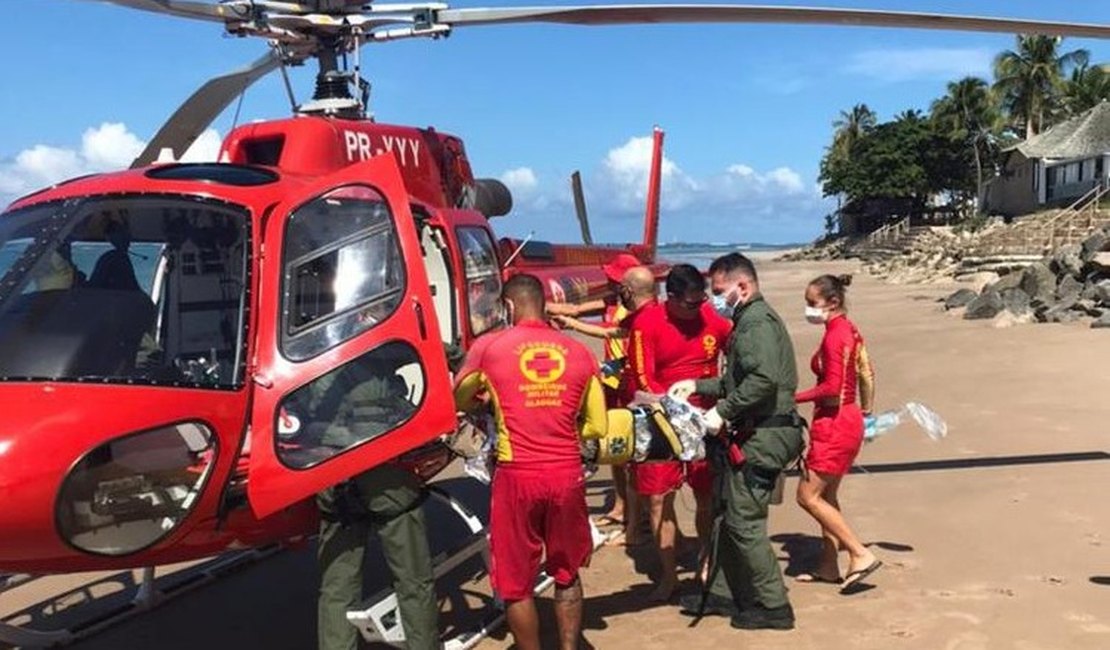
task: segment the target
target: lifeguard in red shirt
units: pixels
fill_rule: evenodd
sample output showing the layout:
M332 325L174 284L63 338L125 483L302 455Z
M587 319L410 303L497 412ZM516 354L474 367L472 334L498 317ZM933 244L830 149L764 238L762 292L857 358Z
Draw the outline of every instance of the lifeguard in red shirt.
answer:
M797 490L797 502L818 521L822 528L823 546L818 565L812 572L800 575L796 579L803 582L841 582L838 561L838 549L845 549L850 555L849 570L843 581L842 590L855 584L879 568L882 563L859 541L840 511L837 492L844 475L849 471L861 447L864 430L863 416L870 411L874 393L873 371L860 333L846 315L846 289L852 277L824 275L817 278L808 285L805 295L807 322L825 325L825 335L810 365L819 382L814 388L797 393L797 403L814 402L814 409L805 472Z
M630 330L637 317L646 310L657 305L655 276L648 267L636 266L625 272L618 290L622 307L628 313L617 326L606 326L583 322L571 317L559 316L551 317L560 325L578 332L608 341L615 339L626 341ZM594 521L600 526L616 524L622 526L622 534L608 540L607 545L638 545L641 534L640 510L634 489L626 494L629 479L625 466L610 466L616 489L616 498L614 508ZM607 404L627 405L635 396L636 384L629 365L621 370L618 390L610 403L610 391L607 390Z
M642 310L629 328L630 338L629 366L638 389L657 394L665 394L671 385L681 380L692 380L717 377L719 369L719 357L731 330L731 323L716 313L707 303L706 280L699 270L689 264L679 264L672 268L666 279L667 300L663 304ZM635 482L638 493L648 498L652 524L662 564L662 577L651 597L657 600L668 600L677 584L675 561L676 518L674 508L674 496L685 478L693 490L697 504L696 524L700 546L704 555L711 525L711 501L712 481L707 463L703 460L684 465L677 461L661 461L642 463L635 465ZM702 408L712 408L713 400L700 396L690 396L691 403Z
M627 337L619 325L632 309L627 304L631 299L624 277L634 268L650 273L633 254L621 253L601 266L608 283L609 295L603 298L579 304L557 303L547 303L546 311L564 326L603 340L604 361L613 371L603 375L602 380L607 407L614 408L627 405L620 399L624 392L621 385L627 354ZM635 528L635 524L627 525L626 520L634 520L636 514L635 505L628 500L628 479L624 466L612 466L611 470L614 486L614 497L612 506L607 513L597 518L596 523L601 526L616 525ZM600 326L583 323L576 318L601 314Z
M473 345L458 376L455 397L458 408L469 412L481 407L479 394L488 394L498 432L497 463L492 486L490 526L491 582L498 595L507 602L507 617L518 648L539 649L539 623L532 592L542 559L555 582L555 612L563 648L576 648L582 614L582 590L577 571L586 563L592 550L579 439L602 437L606 430L606 410L595 359L585 346L545 324L543 285L532 275L517 275L505 283L501 296L514 327L481 336Z

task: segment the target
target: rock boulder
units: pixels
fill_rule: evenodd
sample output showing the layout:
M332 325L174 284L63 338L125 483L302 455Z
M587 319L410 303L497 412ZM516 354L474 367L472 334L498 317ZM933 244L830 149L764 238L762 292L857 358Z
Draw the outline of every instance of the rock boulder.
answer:
M1057 282L1056 277L1046 263L1035 263L1026 268L1022 274L1020 288L1033 299L1051 303L1054 299Z
M992 289L986 289L981 296L977 297L968 304L963 318L970 320L995 318L1005 307L1001 295L996 291Z
M966 306L977 298L978 294L974 291L969 289L959 289L944 299L944 306L946 310L958 309Z

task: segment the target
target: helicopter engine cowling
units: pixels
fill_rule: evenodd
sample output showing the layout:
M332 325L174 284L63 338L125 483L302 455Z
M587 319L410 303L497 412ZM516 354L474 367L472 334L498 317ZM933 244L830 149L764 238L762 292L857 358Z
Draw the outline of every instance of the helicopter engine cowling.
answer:
M501 180L486 178L475 179L475 197L474 208L480 212L488 218L507 215L513 207L513 198L510 190Z

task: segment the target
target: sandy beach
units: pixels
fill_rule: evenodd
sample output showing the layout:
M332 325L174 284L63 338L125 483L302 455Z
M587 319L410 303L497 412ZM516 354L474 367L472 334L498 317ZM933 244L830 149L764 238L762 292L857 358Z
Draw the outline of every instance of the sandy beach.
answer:
M650 549L603 548L583 574L586 593L584 636L590 647L611 650L728 647L779 649L894 648L965 650L1012 648L1020 650L1097 649L1110 647L1110 504L1105 494L1109 486L1110 334L1081 325L1027 325L1003 329L946 315L936 301L955 288L947 285L887 285L858 274L849 294L849 308L867 340L877 370L879 411L913 399L926 403L947 419L949 437L935 443L910 424L864 447L857 472L846 479L840 496L850 522L886 565L867 580L874 588L846 597L829 585L790 584L798 628L790 632L739 632L721 618L706 618L693 630L674 604L653 607L647 600L654 563ZM257 648L301 650L314 646L314 572L310 550L282 554L217 584L204 587L138 621L119 626L75 646L81 648ZM765 294L790 324L803 386L813 381L807 365L823 331L803 321L801 291L817 273L852 271L855 263L772 263L763 256L760 265ZM818 545L818 527L792 500L796 479L790 479L784 504L773 508L769 527L787 576L809 569ZM681 529L692 535L692 496L684 491L678 501ZM592 506L600 513L607 480L604 471L591 482ZM542 603L549 647L554 647L549 599ZM504 630L479 647L510 648ZM485 584L467 582L462 588L480 595ZM689 565L685 567L683 589L694 589Z

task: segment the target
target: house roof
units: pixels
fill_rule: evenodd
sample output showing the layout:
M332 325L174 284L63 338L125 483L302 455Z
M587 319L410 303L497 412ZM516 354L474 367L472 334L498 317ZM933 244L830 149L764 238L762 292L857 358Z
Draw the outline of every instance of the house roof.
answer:
M1046 131L1005 150L1018 151L1028 158L1077 158L1110 152L1110 103L1104 100L1084 113L1052 127Z

